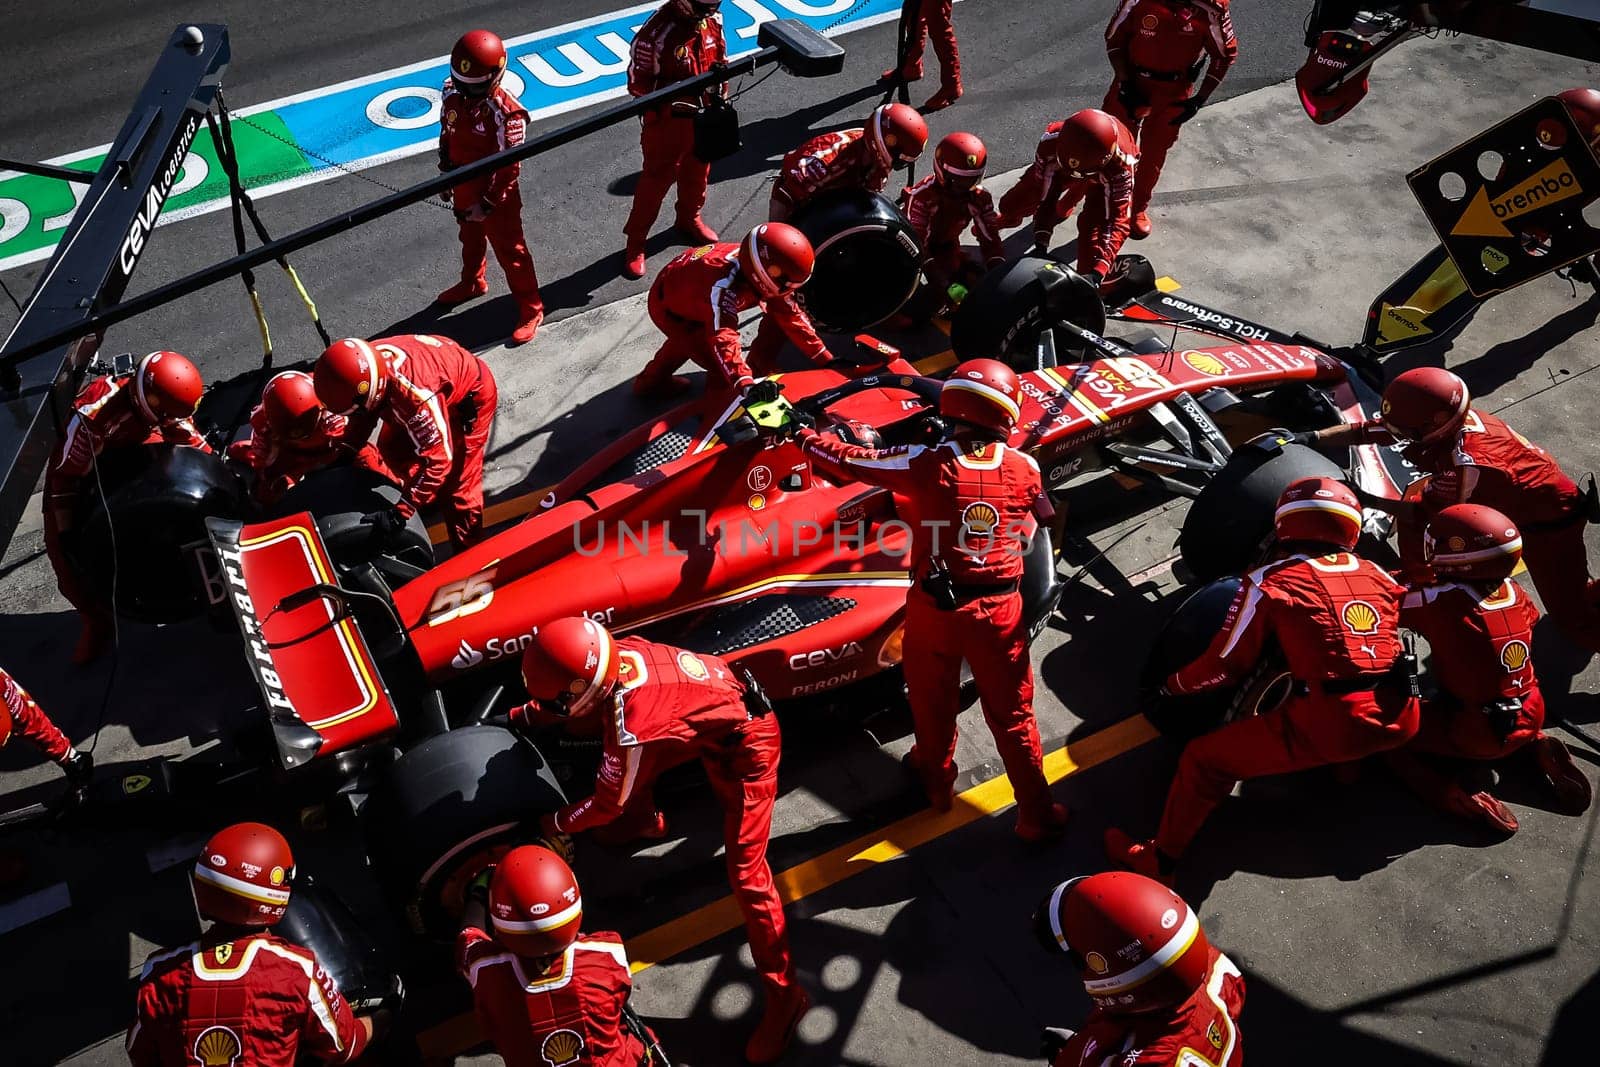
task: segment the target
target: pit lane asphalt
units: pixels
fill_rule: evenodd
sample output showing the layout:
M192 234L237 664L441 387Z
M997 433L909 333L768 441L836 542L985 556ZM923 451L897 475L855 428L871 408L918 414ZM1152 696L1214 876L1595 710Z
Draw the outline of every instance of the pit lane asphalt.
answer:
M1518 837L1494 847L1418 806L1378 773L1339 790L1319 776L1258 784L1220 812L1180 883L1213 937L1251 976L1245 1031L1252 1063L1580 1063L1585 1016L1597 1006L1594 945L1599 931L1588 850L1594 816L1574 821L1539 810L1536 792L1514 778L1502 789L1524 822ZM1353 338L1373 292L1432 243L1401 179L1403 172L1544 92L1595 79L1595 71L1514 49L1450 40L1409 47L1378 70L1372 100L1335 128L1310 127L1283 85L1219 106L1186 135L1157 201L1158 234L1141 248L1193 298L1337 342ZM1027 1063L1040 1024L1073 1022L1084 1008L1070 975L1031 946L1025 923L1034 901L1056 878L1100 868L1099 831L1111 820L1142 830L1153 825L1173 760L1168 748L1153 744L1072 777L1056 791L1077 813L1063 845L1035 852L1011 843L1008 812L978 821L790 907L802 976L822 991L795 1063ZM78 907L3 938L8 1048L19 1062L119 1062L115 1033L126 1021L128 966L154 944L184 940L181 865L151 878L145 849L172 843L137 832L23 840L37 850L34 888L69 878ZM1177 583L1161 571L1182 509L1101 485L1072 498L1078 531L1102 546L1141 523L1067 599L1062 614L1036 648L1042 729L1053 745L1122 719L1146 632L1173 606ZM548 331L540 342L560 358L535 362L527 352L489 353L507 394L494 445L494 487L534 484L639 415L616 390L653 344L637 299L614 302ZM1443 358L1575 472L1596 468L1600 447L1590 434L1597 299L1570 299L1563 284L1548 278L1492 303ZM909 811L893 763L908 739L876 740L833 719L788 725L784 789L774 829L776 863L789 867ZM101 756L205 746L223 724L244 672L217 669L232 653L198 626L157 632L131 627ZM582 869L595 920L636 933L724 894L708 802L686 797L669 806L675 828L688 835L648 850L654 863L588 848ZM749 1008L749 960L736 934L718 937L639 975L639 1007L660 1025L676 1062L725 1063ZM72 629L26 536L4 562L5 656L79 739L94 725L103 672L70 677L64 665ZM1592 669L1563 680L1560 639L1541 630L1536 657L1555 709L1584 725L1597 718ZM967 716L960 759L974 780L995 773L993 750L976 715ZM346 843L308 834L306 865L331 866L342 890L361 892L360 877L336 863ZM8 751L6 793L52 777Z

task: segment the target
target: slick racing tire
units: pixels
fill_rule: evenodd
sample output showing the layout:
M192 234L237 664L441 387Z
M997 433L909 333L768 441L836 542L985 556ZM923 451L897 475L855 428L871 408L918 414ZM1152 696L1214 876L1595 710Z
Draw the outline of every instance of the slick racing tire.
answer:
M1263 545L1271 535L1276 502L1285 488L1299 479L1310 477L1345 478L1345 473L1335 463L1310 447L1292 444L1279 445L1275 434L1267 434L1238 448L1192 502L1183 523L1178 541L1183 569L1190 579L1201 582L1246 572L1258 563Z
M1289 695L1292 683L1279 652L1271 648L1241 685L1196 694L1179 696L1161 695L1157 692L1166 678L1202 655L1225 623L1227 612L1242 582L1235 576L1208 583L1190 595L1157 634L1140 676L1143 713L1164 736L1186 741L1212 731L1236 719L1253 714L1261 714L1280 706Z
M434 566L434 557L427 527L419 515L413 514L387 546L376 544L371 528L361 522L365 515L392 507L400 501L400 489L378 473L349 464L318 470L300 481L269 509L274 517L310 511L335 562L346 566L369 561L380 552L424 569Z
M203 582L210 547L204 521L208 517L241 518L245 509L245 487L217 456L188 446L161 444L108 450L97 458L97 476L103 496L95 490L95 474L87 480L73 528L64 540L74 571L123 617L149 623L174 623L200 615L208 605Z
M312 951L355 1012L370 1011L385 1003L392 1003L401 988L400 980L389 967L373 936L341 897L309 875L301 874L296 877L289 905L283 919L273 927L274 934Z
M798 298L820 330L851 335L889 319L909 301L920 284L922 251L911 228L894 204L882 196L858 188L824 193L800 207L789 222L804 233L815 248L816 260L812 277L801 290Z
M413 932L443 941L455 937L466 888L476 874L510 848L537 840L539 816L557 810L566 800L546 762L533 746L499 726L480 725L456 729L427 739L395 760L362 812L370 857L379 879Z
M1106 310L1095 287L1066 265L1044 257L1026 256L988 272L966 297L952 318L950 338L957 359L998 358L1020 372L1042 368L1038 342L1046 329L1064 321L1100 335L1106 326ZM1082 356L1082 342L1058 328L1054 335L1057 362L1066 363Z

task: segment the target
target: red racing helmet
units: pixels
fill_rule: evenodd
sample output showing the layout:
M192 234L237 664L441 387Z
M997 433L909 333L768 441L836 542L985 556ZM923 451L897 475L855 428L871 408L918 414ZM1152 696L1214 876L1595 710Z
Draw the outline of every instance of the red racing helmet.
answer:
M1498 583L1511 576L1522 556L1522 538L1514 522L1498 510L1476 504L1456 504L1442 509L1430 521L1423 535L1423 555L1436 575L1479 582Z
M1419 367L1404 372L1391 381L1382 393L1382 423L1400 444L1430 445L1454 435L1463 423L1471 402L1470 394L1461 377L1441 368Z
M486 95L499 81L507 65L507 53L503 40L491 31L478 29L467 32L458 39L451 52L451 80L457 90L467 95L478 96Z
M595 708L613 687L618 677L619 665L613 637L602 624L583 617L564 617L540 627L522 656L522 676L529 695L547 708L573 716L582 715Z
M916 160L925 149L928 137L928 127L922 115L907 104L891 103L880 106L873 111L866 124L866 138L881 166L893 168Z
M1004 363L991 359L973 359L958 365L944 382L939 395L939 414L945 418L986 428L1008 437L1020 413L1021 389L1017 373Z
M1108 169L1125 128L1118 119L1104 111L1097 109L1083 109L1064 120L1057 139L1056 148L1058 162L1071 178L1082 180L1103 173Z
M1300 479L1290 484L1279 497L1274 514L1275 535L1280 542L1310 542L1352 549L1358 541L1362 526L1362 507L1354 492L1343 482L1330 478L1315 477Z
M388 369L386 361L366 340L346 338L336 341L325 350L313 368L314 391L323 406L336 414L347 415L358 410L371 410L383 396L388 382Z
M271 378L263 389L261 404L267 423L278 436L288 441L307 441L320 435L323 407L318 398L313 377L303 371L285 371Z
M176 352L156 351L145 356L138 364L133 380L135 402L141 413L153 424L193 417L204 391L204 382L198 370L191 361Z
M757 226L746 236L739 253L740 274L755 288L762 300L771 299L800 288L810 278L815 262L815 253L809 240L799 229L781 222L769 222Z
M1591 145L1600 147L1600 90L1592 88L1573 88L1559 93L1558 98L1564 105L1585 138Z
M1056 886L1034 914L1035 932L1046 946L1065 953L1080 970L1086 991L1099 1010L1115 1016L1170 1009L1184 1002L1206 982L1211 966L1212 948L1192 909L1175 892L1150 878L1124 870L1073 878Z
M987 150L982 140L972 133L959 131L945 136L937 145L933 159L933 169L940 184L956 190L967 190L976 186L984 176L987 159Z
M290 847L281 833L264 823L244 822L226 827L214 835L201 850L191 876L196 907L202 917L234 926L255 927L271 926L281 920L289 904L295 867Z
M516 955L531 958L554 956L565 951L579 936L583 913L581 894L571 867L554 852L542 846L528 845L511 849L497 864L488 889L488 912L493 938Z

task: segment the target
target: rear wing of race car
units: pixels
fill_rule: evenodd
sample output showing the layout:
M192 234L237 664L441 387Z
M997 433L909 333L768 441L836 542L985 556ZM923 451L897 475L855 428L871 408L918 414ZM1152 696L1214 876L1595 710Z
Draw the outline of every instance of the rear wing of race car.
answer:
M316 595L317 587L337 587L336 571L311 514L303 513L249 526L232 520L210 519L207 523L229 599L246 645L248 662L262 692L281 763L287 770L394 732L399 725L397 713L372 654L355 620L329 597Z

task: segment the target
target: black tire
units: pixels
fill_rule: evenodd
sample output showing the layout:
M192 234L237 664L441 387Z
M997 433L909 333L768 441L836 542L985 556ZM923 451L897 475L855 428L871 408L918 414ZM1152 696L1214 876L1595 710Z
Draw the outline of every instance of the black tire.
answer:
M922 251L911 228L892 202L880 195L859 188L828 192L806 203L788 221L807 236L817 253L813 275L799 293L799 300L820 329L845 335L865 330L894 316L912 297L920 283Z
M1042 257L1026 256L1014 262L989 271L967 296L952 318L950 338L958 359L998 358L1019 371L1041 369L1038 342L1046 328L1064 321L1098 334L1104 334L1107 313L1097 291L1089 282L1058 261ZM1059 329L1055 334L1057 362L1067 362L1083 353L1082 343Z
M203 522L208 517L242 518L245 507L244 486L216 455L185 446L161 444L109 450L97 458L100 496L91 477L67 541L68 557L79 576L125 618L152 623L172 623L195 617L208 608L199 561L210 545Z
M1235 450L1224 469L1205 485L1188 510L1178 539L1182 564L1188 576L1200 582L1246 572L1258 562L1261 548L1271 533L1276 502L1284 489L1293 482L1306 477L1344 478L1344 472L1334 462L1313 449L1295 444L1277 445L1275 435L1268 434Z
M317 470L300 481L268 510L273 518L305 511L313 514L328 550L337 563L347 566L370 561L379 551L425 570L435 564L432 547L425 522L416 513L386 546L377 545L370 527L361 522L364 515L392 507L400 501L399 488L377 473L351 464Z
M1269 650L1249 676L1238 686L1185 696L1162 696L1157 692L1163 681L1175 671L1200 658L1225 623L1227 612L1242 582L1236 576L1214 581L1193 592L1159 630L1139 676L1145 715L1163 735L1184 741L1198 737L1240 717L1272 710L1289 695L1291 681L1277 650Z
M463 891L474 875L508 848L537 839L537 819L565 804L565 798L546 762L535 748L501 727L484 725L461 728L430 738L397 758L362 812L369 854L380 882L413 932L440 940L452 938L457 931Z
M296 878L289 906L283 919L273 927L274 934L312 951L354 1009L359 1012L373 1009L400 989L400 984L372 935L341 897L309 876L303 874Z

